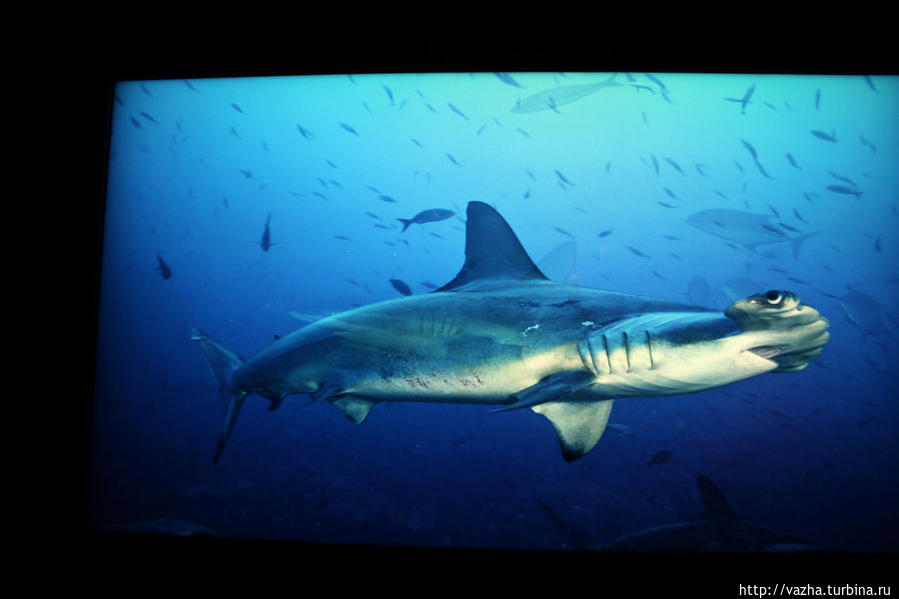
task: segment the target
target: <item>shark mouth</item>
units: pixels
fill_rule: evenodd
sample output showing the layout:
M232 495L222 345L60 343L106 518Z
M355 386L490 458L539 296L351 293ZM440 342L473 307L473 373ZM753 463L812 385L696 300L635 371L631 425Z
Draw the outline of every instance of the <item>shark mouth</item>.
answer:
M761 346L749 349L748 351L766 359L770 359L782 353L788 347L784 345L777 345L775 346Z

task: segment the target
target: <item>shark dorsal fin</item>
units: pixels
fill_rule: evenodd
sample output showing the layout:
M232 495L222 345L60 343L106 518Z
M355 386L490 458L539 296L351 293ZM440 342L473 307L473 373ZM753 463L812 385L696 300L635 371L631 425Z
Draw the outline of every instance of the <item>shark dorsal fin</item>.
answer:
M514 232L505 220L494 208L483 202L471 201L467 207L465 263L455 278L436 291L452 291L464 285L480 280L488 279L497 280L548 280L528 256Z
M708 478L702 475L698 475L698 483L703 509L700 518L713 521L733 521L738 519L737 515L730 506L724 496L715 484Z

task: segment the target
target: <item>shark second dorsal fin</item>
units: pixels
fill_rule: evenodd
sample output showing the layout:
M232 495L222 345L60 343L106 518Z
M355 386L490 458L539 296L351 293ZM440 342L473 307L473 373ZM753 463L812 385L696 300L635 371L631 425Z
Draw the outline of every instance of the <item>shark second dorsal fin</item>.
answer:
M488 279L501 280L548 280L528 256L514 232L505 220L494 208L483 202L471 201L467 208L465 263L455 278L436 291L453 291L464 285L480 280Z
M724 496L714 483L708 478L702 475L698 475L698 483L703 509L700 519L715 521L733 521L738 519L737 515L730 506Z

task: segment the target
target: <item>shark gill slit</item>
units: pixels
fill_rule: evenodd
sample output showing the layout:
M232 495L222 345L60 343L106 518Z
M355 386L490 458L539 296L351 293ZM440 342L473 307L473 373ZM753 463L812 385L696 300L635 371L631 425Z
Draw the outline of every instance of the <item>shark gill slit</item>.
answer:
M602 335L603 342L603 346L606 358L608 365L609 373L612 374L612 368L609 351L607 338L606 333Z
M652 354L651 340L651 336L648 330L644 331L646 338L646 343L649 354L650 364L650 369L654 369L654 362Z
M629 347L628 342L628 336L626 332L622 332L624 348L625 348L625 354L627 367L626 368L626 372L630 371Z

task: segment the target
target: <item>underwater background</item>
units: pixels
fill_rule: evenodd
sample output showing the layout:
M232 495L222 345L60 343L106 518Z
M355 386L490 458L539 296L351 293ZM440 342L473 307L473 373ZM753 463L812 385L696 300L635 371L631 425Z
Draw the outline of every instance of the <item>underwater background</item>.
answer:
M609 87L583 88L609 80L610 73L457 73L124 81L115 86L111 117L92 442L90 522L95 529L328 543L524 549L571 549L572 538L547 515L546 505L597 547L646 528L688 520L700 512L697 475L713 480L740 518L841 552L896 553L899 530L897 352L893 341L899 326L899 77L618 73ZM474 199L496 206L538 266L560 243L576 243L575 284L705 306L723 312L734 300L769 289L790 289L830 320L831 339L821 356L799 373L768 374L698 394L616 400L608 428L595 449L573 464L564 462L551 424L528 409L492 415L485 406L383 403L358 427L328 403L292 395L273 413L258 396L249 396L218 465L211 461L225 411L203 356L190 337L194 326L246 358L315 317L400 296L400 280L418 295L451 281L463 262L465 205ZM771 216L757 247L687 224L690 215L720 208ZM452 218L402 228L400 221L432 207L453 210ZM811 234L797 250L789 240Z

